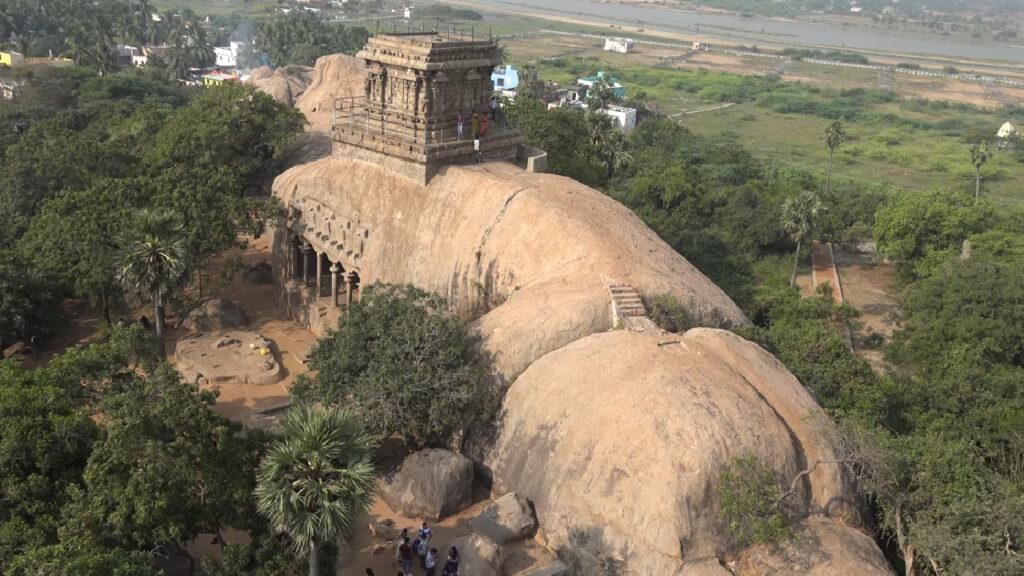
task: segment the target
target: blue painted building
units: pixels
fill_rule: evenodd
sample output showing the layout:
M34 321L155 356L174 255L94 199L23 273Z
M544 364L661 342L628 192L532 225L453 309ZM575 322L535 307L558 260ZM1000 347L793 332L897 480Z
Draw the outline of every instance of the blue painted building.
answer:
M491 78L495 91L515 90L517 88L519 81L518 71L514 69L510 64L495 68L492 72Z

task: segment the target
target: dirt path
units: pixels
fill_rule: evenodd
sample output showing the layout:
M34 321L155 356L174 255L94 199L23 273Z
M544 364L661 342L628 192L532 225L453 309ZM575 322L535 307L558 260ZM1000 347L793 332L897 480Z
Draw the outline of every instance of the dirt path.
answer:
M811 248L811 276L813 289L817 291L818 286L825 284L830 287L833 300L836 304L842 304L844 300L843 290L839 279L839 275L835 265L831 243L825 243L814 241Z
M836 246L834 252L837 266L841 274L846 302L861 313L851 326L854 346L857 353L863 357L877 370L885 370L886 366L880 347L891 338L893 332L898 326L896 322L899 311L895 285L895 272L892 266L881 262L876 254L844 246Z

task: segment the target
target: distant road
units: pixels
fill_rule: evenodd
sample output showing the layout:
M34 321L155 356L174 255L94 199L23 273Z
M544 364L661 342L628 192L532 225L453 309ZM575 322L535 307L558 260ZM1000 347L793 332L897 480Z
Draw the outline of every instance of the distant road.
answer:
M492 8L507 12L546 14L601 23L633 26L642 25L645 29L676 33L701 34L743 42L771 42L788 45L909 53L930 56L961 58L976 60L999 60L1019 64L1024 63L1024 47L956 39L939 35L904 32L888 32L828 23L762 18L748 18L727 14L711 14L646 5L589 2L585 0L546 0L542 3L532 0L519 2L510 0L461 0L457 3Z

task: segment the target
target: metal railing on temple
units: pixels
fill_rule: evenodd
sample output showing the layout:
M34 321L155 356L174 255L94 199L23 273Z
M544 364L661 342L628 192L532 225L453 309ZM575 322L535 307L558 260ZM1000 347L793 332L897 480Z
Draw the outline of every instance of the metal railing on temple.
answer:
M365 96L335 97L332 121L332 128L355 134L381 139L401 145L426 146L463 141L472 142L471 114L464 116L463 134L459 133L457 125L429 128L415 126L397 130L390 127L387 112L371 112L367 106ZM499 107L493 119L488 119L486 131L481 130L480 138L485 139L490 135L503 134L511 130L508 120ZM479 117L482 130L484 112Z
M378 18L376 30L376 34L407 34L411 35L424 34L432 34L443 38L449 41L481 41L485 40L490 41L494 40L492 28L477 30L475 26L461 26L451 23L447 23L442 28L440 19L433 19L433 26L429 20L418 20L414 19L401 21L394 20L383 23Z

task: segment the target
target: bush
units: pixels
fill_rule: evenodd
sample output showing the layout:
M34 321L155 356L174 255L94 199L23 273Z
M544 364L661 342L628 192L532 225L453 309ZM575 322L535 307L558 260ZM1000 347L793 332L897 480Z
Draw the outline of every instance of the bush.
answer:
M746 456L733 459L719 477L717 488L721 508L720 512L739 548L755 544L772 544L792 538L793 534L786 525L786 519L782 512L780 500L782 492L772 470L754 456Z
M692 326L689 314L676 297L670 294L656 294L645 303L650 317L660 328L669 332L682 333Z
M362 414L369 432L385 437L398 433L428 444L445 444L458 430L492 415L496 395L477 356L475 343L463 321L451 310L445 300L409 285L392 285L376 283L367 288L340 322L338 327L318 342L311 353L310 367L316 376L300 377L293 392L299 399L352 408Z

